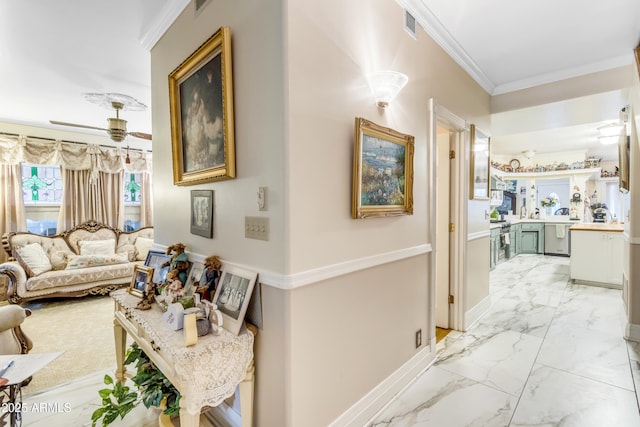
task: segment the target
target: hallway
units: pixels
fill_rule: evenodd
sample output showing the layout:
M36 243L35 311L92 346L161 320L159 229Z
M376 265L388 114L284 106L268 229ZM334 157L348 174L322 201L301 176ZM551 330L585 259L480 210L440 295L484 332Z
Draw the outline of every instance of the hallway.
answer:
M624 321L621 291L598 287L569 284L569 258L535 255L521 255L500 264L490 273L492 308L478 323L465 333L453 331L438 344L438 356L436 362L390 403L368 426L433 426L444 427L473 426L563 426L596 427L609 426L624 427L640 426L640 416L637 389L640 385L640 344L625 341L622 337Z

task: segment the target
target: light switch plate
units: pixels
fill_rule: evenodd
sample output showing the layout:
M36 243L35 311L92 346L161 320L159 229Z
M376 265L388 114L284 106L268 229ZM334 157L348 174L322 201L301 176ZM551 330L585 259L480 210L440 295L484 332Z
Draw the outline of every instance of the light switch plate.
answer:
M269 217L245 217L245 237L248 238L269 241Z

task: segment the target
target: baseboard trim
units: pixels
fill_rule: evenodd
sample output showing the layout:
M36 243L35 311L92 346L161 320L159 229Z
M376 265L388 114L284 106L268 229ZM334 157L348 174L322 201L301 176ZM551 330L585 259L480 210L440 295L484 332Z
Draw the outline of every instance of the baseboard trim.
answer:
M385 264L402 260L432 252L432 247L429 243L416 246L360 258L288 275L262 270L259 271L259 282L266 285L285 290L291 290L322 281ZM256 270L255 267L245 265L224 260L221 260L224 265L231 265L250 270ZM203 262L205 257L199 254L193 253L188 253L190 260L194 261ZM152 247L153 250L166 251L166 246L155 244Z
M355 404L331 423L330 422L329 427L344 427L361 426L366 425L372 419L399 393L412 383L418 376L422 372L430 366L435 360L435 353L431 350L431 346L426 346L402 366L391 375L374 388Z
M627 323L625 329L625 334L624 338L630 341L639 342L640 342L640 325Z
M480 319L491 307L491 295L485 297L482 301L472 308L465 313L465 330L467 330L480 320Z

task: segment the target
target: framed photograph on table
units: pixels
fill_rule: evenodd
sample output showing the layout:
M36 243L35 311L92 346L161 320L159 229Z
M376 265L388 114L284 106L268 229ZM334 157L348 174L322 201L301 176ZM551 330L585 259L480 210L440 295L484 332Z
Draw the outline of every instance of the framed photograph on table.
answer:
M471 124L470 131L470 181L469 198L472 200L489 200L490 196L490 138L476 128L475 124Z
M165 283L167 273L171 267L168 265L163 268L163 264L170 262L171 256L163 252L159 251L150 250L147 255L144 265L153 269L152 283Z
M213 238L213 219L214 209L213 190L191 190L191 217L190 232L193 234L208 238Z
M135 265L132 280L128 290L129 293L138 297L142 298L148 289L152 281L153 274L154 270L153 268L141 265Z
M363 118L355 118L354 154L352 192L352 218L356 219L372 217L382 217L413 214L413 171L414 137L373 123Z
M257 278L257 273L239 267L231 266L225 266L222 272L213 300L223 315L223 327L233 334L238 335L244 321L245 316Z
M232 69L231 36L229 27L222 27L183 62L169 75L169 92L174 185L191 185L233 178L236 176L235 162L233 92Z

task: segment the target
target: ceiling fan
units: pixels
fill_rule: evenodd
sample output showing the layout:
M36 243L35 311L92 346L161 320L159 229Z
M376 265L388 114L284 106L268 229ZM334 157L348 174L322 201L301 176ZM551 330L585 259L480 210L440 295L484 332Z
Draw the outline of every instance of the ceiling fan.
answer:
M148 133L138 132L128 132L126 128L126 120L119 118L119 110L125 110L138 111L145 110L147 106L127 95L112 93L101 94L99 93L88 93L83 96L90 102L115 109L116 113L116 118L107 118L108 124L108 128L104 128L86 125L58 121L50 120L50 124L106 131L114 142L121 142L128 135L143 139L152 140L152 135Z

